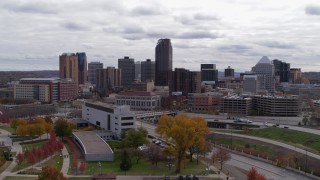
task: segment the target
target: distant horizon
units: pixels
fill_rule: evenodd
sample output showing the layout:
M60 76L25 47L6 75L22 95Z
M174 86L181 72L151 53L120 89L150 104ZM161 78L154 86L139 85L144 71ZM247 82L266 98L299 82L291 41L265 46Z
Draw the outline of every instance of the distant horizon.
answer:
M1 70L0 68L0 72L30 72L45 71L59 71L59 69L57 70L44 70L46 69L42 70ZM313 72L316 73L320 73L320 71L300 71L303 73L309 73ZM240 73L238 74L242 73L246 73L246 71L243 72L239 71L234 71L234 73ZM219 74L220 73L224 73L224 68L223 71L222 71L218 69ZM201 71L200 68L199 71ZM173 69L174 71L174 68Z

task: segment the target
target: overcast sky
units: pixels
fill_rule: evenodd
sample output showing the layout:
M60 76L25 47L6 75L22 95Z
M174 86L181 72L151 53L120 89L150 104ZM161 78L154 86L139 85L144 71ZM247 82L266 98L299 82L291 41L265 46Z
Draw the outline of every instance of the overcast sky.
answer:
M59 55L65 52L87 52L88 62L97 61L103 62L105 66L117 66L117 59L126 56L134 57L135 61L154 60L155 53L154 48L159 38L170 38L173 46L173 67L182 67L192 70L200 70L200 63L214 63L220 71L230 66L239 72L250 70L259 60L262 56L266 55L271 59L279 59L291 64L291 67L300 68L304 71L320 71L320 0L314 0L189 0L71 0L0 0L0 70L58 70Z

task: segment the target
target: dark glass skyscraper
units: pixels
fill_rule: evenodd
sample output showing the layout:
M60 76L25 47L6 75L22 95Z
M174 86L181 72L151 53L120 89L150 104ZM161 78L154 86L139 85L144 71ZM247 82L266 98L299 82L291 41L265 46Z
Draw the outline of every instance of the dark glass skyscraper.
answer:
M226 77L234 77L234 69L232 69L229 65L227 69L225 69L225 74L224 72L225 76Z
M150 59L145 60L147 61L142 61L141 64L141 80L142 82L153 81L155 80L155 62L150 60Z
M134 59L127 56L126 56L122 59L118 59L118 69L121 69L121 78L122 85L125 87L129 87L127 86L131 85L134 80L135 76L135 64Z
M155 49L155 86L168 86L171 79L172 65L172 47L170 39L159 39Z
M273 63L275 72L275 76L279 76L279 81L282 82L289 82L290 74L290 64L285 62L283 62L277 59L275 59L274 61L273 59Z
M76 53L77 58L78 56L78 78L79 84L84 84L87 80L87 60L86 53L84 52L78 52L79 53Z
M218 70L216 69L216 65L214 64L201 64L201 80L202 82L205 81L215 82L215 85L219 84L218 83Z

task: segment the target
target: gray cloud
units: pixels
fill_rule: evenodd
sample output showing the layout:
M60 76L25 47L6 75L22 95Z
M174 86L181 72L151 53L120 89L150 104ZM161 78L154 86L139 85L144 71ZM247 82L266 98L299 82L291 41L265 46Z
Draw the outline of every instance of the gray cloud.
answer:
M210 21L217 21L220 19L216 16L211 14L199 13L198 13L191 15L185 14L177 16L174 17L174 20L181 23L181 24L188 25L196 25L205 22L210 23Z
M175 43L173 44L174 48L186 49L199 48L207 48L210 46L203 45L199 44L201 45L195 45L187 43Z
M131 26L126 27L123 29L123 33L128 34L132 34L143 33L145 32L143 28L139 26L135 25L133 25Z
M73 22L65 22L67 23L63 23L62 26L63 27L69 30L74 31L83 31L91 29L89 27L79 23Z
M190 32L186 32L180 33L174 36L174 38L183 39L204 39L206 38L211 39L215 39L220 37L222 36L211 32L205 31L188 31Z
M219 20L215 15L205 14L197 13L195 14L194 15L194 19L197 20Z
M2 5L3 8L8 10L9 11L24 13L30 13L47 14L54 14L58 12L58 8L53 4L47 2L41 1L32 1L28 2L16 1L9 1L3 4Z
M143 5L145 6L138 6L132 9L130 13L131 15L138 16L144 16L159 15L165 13L163 12L165 11L161 10L161 8L154 6L149 6Z
M221 51L225 52L238 53L243 53L248 51L252 49L251 47L243 45L225 45L227 46L222 46L218 47L218 50Z
M286 49L294 49L297 47L294 44L282 42L272 41L268 41L264 42L256 43L259 45L271 48Z
M319 6L310 5L305 8L305 13L309 15L320 15L320 6Z

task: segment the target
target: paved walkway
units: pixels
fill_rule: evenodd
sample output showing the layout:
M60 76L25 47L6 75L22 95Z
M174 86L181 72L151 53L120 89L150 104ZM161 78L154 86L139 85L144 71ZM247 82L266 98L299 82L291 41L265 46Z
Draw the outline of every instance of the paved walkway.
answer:
M307 155L316 159L320 160L320 155L318 155L300 148L290 145L277 141L272 140L264 138L257 137L244 135L232 133L216 132L213 133L217 134L226 135L230 136L241 137L243 138L256 140L264 142L275 145L291 150L299 153L306 154L307 152Z
M0 179L4 179L4 177L9 176L25 176L17 174L18 172L23 171L30 168L30 167L34 167L41 168L41 164L49 160L52 156L49 157L33 165L20 170L16 172L12 172L12 171L17 165L16 160L15 162L15 157L13 157L13 161L11 163L0 175ZM70 162L69 154L65 146L62 151L63 157L63 163L61 171L64 175L65 176L67 176L68 171ZM22 146L19 144L23 141L14 142L13 145L11 140L10 142L5 144L6 145L12 146L11 152L16 152L16 154L24 152L23 151ZM0 137L4 137L5 135L6 139L11 133L7 131L0 129ZM32 140L28 140L22 142L30 142L37 140L44 139L48 138L47 137L47 136L48 135L44 134L40 137L36 138ZM37 175L34 175L34 177L37 177ZM33 177L32 174L31 177ZM65 156L66 154L66 158Z
M69 169L70 163L70 159L69 154L66 147L64 147L62 151L63 159L63 164L61 170L61 172L65 175L63 176L67 176L67 174Z

